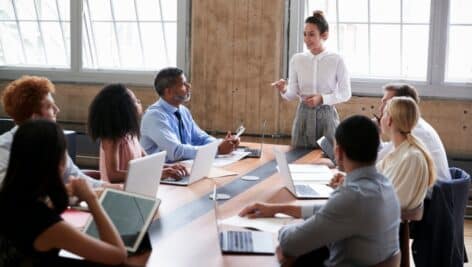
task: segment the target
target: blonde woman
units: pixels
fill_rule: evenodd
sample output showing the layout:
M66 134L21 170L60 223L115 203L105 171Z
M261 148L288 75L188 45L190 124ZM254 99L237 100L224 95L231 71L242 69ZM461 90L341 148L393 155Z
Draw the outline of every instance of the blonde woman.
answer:
M411 132L417 123L420 116L419 109L415 101L407 97L395 97L387 102L383 116L381 120L381 127L382 133L388 136L396 148L377 164L377 168L382 174L391 179L398 196L402 210L414 209L422 203L426 195L428 188L433 185L436 179L436 175L435 166L429 152L424 146L422 142L414 136Z

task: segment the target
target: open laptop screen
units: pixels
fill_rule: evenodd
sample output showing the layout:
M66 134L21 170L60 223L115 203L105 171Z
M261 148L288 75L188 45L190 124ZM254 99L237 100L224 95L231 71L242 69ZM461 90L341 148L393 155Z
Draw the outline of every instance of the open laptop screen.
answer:
M151 221L155 214L160 203L160 200L153 198L116 190L106 189L102 194L100 201L101 204L104 209L117 229L125 245L130 252L135 252L137 249ZM99 235L95 221L91 218L84 231L89 235L98 239Z

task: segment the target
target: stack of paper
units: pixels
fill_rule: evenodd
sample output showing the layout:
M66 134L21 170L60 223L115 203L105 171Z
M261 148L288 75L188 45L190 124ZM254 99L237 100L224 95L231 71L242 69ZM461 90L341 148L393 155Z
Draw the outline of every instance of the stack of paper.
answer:
M229 171L221 168L213 167L212 167L208 176L208 178L216 178L229 176L236 175L239 173L231 171Z
M333 172L325 165L309 164L289 164L289 168L291 173L292 178L294 182L301 181L310 182L327 183L331 180L333 176Z
M222 167L236 162L242 159L251 153L249 152L242 151L238 150L237 150L225 155L217 155L213 162L213 167ZM189 159L191 160L187 160L179 161L180 164L182 164L188 168L190 168L193 164L194 160Z
M218 155L215 159L213 163L213 166L216 167L222 167L236 162L242 159L251 153L237 150L234 151L226 155Z
M292 223L297 220L291 217L283 216L285 217L278 216L271 218L260 218L250 219L246 217L241 217L237 215L220 221L220 225L221 224L232 226L242 227L266 232L277 233L284 226Z

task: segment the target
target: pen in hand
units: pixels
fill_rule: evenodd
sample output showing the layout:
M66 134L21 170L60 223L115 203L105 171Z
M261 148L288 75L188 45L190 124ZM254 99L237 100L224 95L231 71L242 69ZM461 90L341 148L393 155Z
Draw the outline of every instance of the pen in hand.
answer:
M372 113L372 114L376 120L378 124L379 125L380 125L381 117L382 116L379 116L374 113Z

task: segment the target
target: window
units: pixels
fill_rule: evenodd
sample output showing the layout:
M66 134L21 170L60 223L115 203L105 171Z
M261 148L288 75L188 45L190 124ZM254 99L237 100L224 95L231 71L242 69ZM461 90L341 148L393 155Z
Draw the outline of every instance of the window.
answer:
M305 0L305 17L309 16L313 10L323 10L330 25L330 37L327 42L327 46L338 51L343 55L351 71L352 77L373 78L395 78L425 81L427 74L427 60L429 32L429 20L430 0L405 1L401 0L340 0L336 1L328 0Z
M82 46L84 51L83 56L84 68L99 69L143 69L154 70L171 65L176 66L177 24L177 1L155 0L84 0L83 39Z
M17 78L21 74L45 75L56 81L99 82L122 82L142 84L149 84L156 70L168 66L178 66L186 70L186 57L188 56L187 19L190 13L188 0L27 0L0 0L0 78L9 79Z
M67 67L70 63L70 30L69 1L59 0L44 0L40 1L26 0L0 0L0 45L0 65L23 66L34 66Z
M286 63L293 54L304 50L303 35L304 20L315 10L322 10L330 25L330 33L326 46L331 50L336 51L343 56L350 71L353 92L358 95L378 95L382 93L380 88L387 82L407 82L413 84L423 96L472 99L472 27L472 18L470 14L472 4L471 0L450 0L446 1L418 0L309 0L301 1L291 0L287 16L289 17Z
M446 81L459 81L472 82L472 16L470 15L472 10L472 1L468 0L452 0L450 5L449 34L447 57L447 62Z

